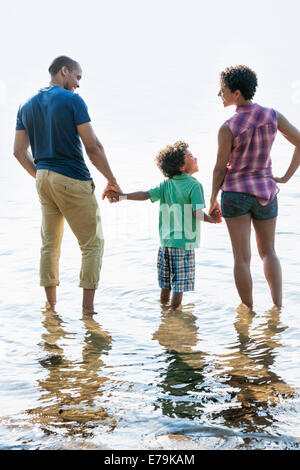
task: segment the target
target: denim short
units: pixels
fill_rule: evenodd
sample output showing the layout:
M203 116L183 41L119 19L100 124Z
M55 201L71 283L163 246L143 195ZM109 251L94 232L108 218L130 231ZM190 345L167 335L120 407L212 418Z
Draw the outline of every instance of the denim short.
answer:
M223 191L221 197L221 206L222 216L225 218L231 218L246 215L244 214L250 213L253 219L260 220L264 220L271 219L277 217L278 213L278 205L277 196L267 205L264 206L259 203L256 196L245 193L227 191Z

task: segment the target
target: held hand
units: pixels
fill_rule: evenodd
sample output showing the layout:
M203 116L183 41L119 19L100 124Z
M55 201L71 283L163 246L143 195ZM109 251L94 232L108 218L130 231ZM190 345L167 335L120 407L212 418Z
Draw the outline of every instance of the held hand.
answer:
M109 196L108 193L110 191L114 192L118 194L122 194L122 190L121 189L117 183L113 184L112 183L108 183L102 195L102 200L104 200L106 196L107 197L110 203L119 201L113 196Z
M212 215L212 214L215 210L219 212L220 216L220 218L222 214L220 205L216 199L215 200L211 200L210 207L208 214L211 215Z
M105 192L105 197L107 197L108 198L110 202L116 202L120 201L120 198L122 195L123 194L112 190L108 190L106 191Z
M222 218L221 211L218 209L214 209L210 215L210 216L213 220L212 219L212 223L222 223Z

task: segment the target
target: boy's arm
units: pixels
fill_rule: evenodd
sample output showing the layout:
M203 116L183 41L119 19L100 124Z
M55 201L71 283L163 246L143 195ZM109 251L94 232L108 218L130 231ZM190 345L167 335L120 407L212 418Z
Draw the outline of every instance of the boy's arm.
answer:
M149 192L143 191L134 192L130 193L118 193L114 191L110 190L105 192L105 195L118 201L124 200L143 201L150 199L150 195Z

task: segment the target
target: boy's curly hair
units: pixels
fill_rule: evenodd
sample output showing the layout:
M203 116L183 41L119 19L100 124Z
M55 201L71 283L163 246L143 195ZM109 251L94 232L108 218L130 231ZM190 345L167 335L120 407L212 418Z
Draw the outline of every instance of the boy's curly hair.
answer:
M238 90L240 90L241 93L246 100L251 100L255 93L257 85L257 77L255 72L248 67L244 65L238 65L236 66L227 67L220 75L220 80L221 86L224 85L229 88L231 92Z
M180 175L182 173L180 169L185 163L185 152L189 146L188 144L183 141L176 141L173 145L169 145L164 149L159 152L155 159L156 163L158 167L166 177L171 178L176 175Z

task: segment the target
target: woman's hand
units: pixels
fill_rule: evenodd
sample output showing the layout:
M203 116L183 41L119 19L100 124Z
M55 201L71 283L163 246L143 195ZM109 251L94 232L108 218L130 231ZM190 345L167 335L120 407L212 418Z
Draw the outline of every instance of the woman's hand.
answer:
M287 183L288 181L287 177L283 176L285 177L272 177L273 180L277 183Z
M216 199L211 199L210 204L210 208L208 214L211 215L212 215L212 211L213 213L216 209L220 214L221 216L222 212L221 214L221 209L220 205Z

